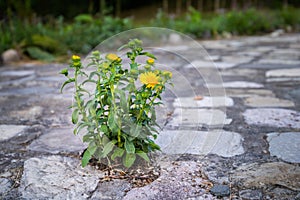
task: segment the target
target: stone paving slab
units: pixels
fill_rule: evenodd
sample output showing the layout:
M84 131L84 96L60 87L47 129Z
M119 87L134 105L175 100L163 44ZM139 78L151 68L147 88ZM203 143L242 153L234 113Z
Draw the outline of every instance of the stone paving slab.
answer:
M257 63L262 64L277 64L292 65L300 65L300 61L298 60L288 60L284 59L286 60L278 59L262 59Z
M274 95L273 91L264 89L226 89L226 95L232 97L237 97L242 98L258 96L273 97L275 97L275 93Z
M49 198L54 199L87 199L90 195L96 188L98 184L99 179L105 175L99 171L95 171L95 170L88 166L83 169L80 167L80 163L78 159L71 158L67 157L53 156L49 156L47 157L35 158L31 158L24 162L24 172L22 177L20 189L19 190L22 195L22 198L27 199L45 199Z
M269 150L271 155L280 158L285 161L293 163L300 163L300 132L288 132L278 133L274 132L276 133L268 133L267 136L268 136L267 140L269 143Z
M290 69L282 69L270 70L266 72L266 77L300 77L300 69L298 68L294 68Z
M273 97L267 97L253 96L245 99L245 103L247 106L254 107L293 107L295 106L294 102L288 100L275 98Z
M190 64L184 66L184 68L188 69L191 68L211 68L226 69L231 68L236 66L236 63L220 62L205 61L201 60L196 60L194 61Z
M234 81L232 82L225 82L221 84L210 84L212 83L206 84L207 89L208 88L263 88L264 86L262 84L254 82L242 81Z
M28 128L28 126L20 125L0 125L0 141L4 141L14 137L21 133L22 132L27 128Z
M220 127L224 125L225 124L230 124L232 121L232 119L227 118L226 113L221 110L217 109L191 109L179 108L175 108L172 119L170 120L168 124L169 126L180 127L202 127L203 125Z
M161 146L163 152L169 154L186 154L184 153L200 155L215 154L225 157L230 157L244 153L244 150L242 144L243 139L240 134L234 132L230 132L222 130L206 131L175 131L164 131L158 135L157 143Z
M293 128L300 128L300 112L299 112L292 110L287 109L271 108L258 108L256 109L249 109L244 112L243 115L247 124L253 125L264 126L280 127Z
M82 137L83 136L79 135L74 136L72 127L67 127L69 128L59 128L53 129L49 132L45 133L36 140L31 143L28 147L29 150L34 151L43 152L47 152L55 154L62 152L82 152L86 147L86 146L82 141Z
M231 97L213 97L205 96L201 98L203 99L197 100L194 99L196 98L176 98L174 101L173 105L174 107L187 108L201 108L208 107L212 108L217 107L227 107L235 105Z
M129 191L123 199L126 200L130 200L137 199L141 200L158 199L193 199L193 198L201 200L202 199L212 200L218 198L208 194L205 190L205 184L206 180L202 176L200 171L201 167L200 163L194 162L185 161L185 162L161 163L162 170L159 179L144 187L140 188L136 188ZM193 176L193 180L189 180L188 176Z
M289 188L293 190L300 191L300 167L293 165L281 162L273 162L269 163L265 163L261 164L258 163L254 163L242 166L233 172L232 176L233 182L237 182L243 187L251 188L252 187L265 187L268 185L278 185Z

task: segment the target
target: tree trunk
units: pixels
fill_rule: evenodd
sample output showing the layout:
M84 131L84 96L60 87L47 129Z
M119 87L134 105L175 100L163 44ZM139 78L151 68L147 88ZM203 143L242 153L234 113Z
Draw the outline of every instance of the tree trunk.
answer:
M177 16L181 14L182 6L182 1L180 0L176 0L176 14Z
M93 0L89 0L89 4L88 9L89 14L93 14L94 8L94 1Z
M215 0L214 5L214 11L217 13L219 11L220 7L220 0Z
M105 0L100 0L100 12L102 16L104 16L106 11L106 4Z
M187 0L186 3L186 10L190 10L189 9L191 6L191 0Z
M163 0L163 12L167 14L168 14L168 0Z
M121 13L121 0L116 0L116 16L119 17L120 17Z
M237 10L237 0L232 0L231 3L231 9L233 10Z
M198 11L202 11L203 7L203 0L198 0L197 5L197 9Z

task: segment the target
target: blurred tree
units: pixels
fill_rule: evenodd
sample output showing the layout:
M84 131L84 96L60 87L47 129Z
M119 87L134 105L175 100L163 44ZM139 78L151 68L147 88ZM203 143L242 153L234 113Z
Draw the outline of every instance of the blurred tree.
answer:
M203 0L198 0L197 7L198 10L201 11L203 10Z
M163 11L166 13L168 13L168 0L163 0Z
M182 0L176 0L176 15L180 15L182 10Z
M120 17L121 13L121 8L122 4L121 0L116 0L115 13L117 14L114 14L118 17Z

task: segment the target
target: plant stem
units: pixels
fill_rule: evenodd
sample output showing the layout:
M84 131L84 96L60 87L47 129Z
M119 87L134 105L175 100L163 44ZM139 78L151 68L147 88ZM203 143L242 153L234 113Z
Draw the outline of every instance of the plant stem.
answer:
M78 108L81 113L82 113L83 119L86 122L88 122L88 120L84 109L81 104L81 100L79 96L78 87L78 77L79 69L76 68L74 77L75 79L75 97Z

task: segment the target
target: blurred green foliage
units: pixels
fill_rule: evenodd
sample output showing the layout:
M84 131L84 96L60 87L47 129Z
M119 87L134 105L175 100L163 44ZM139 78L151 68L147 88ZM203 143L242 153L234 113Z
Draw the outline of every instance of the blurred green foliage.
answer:
M176 30L198 38L209 38L221 35L226 32L235 35L249 35L267 33L279 29L285 29L289 27L295 31L300 31L300 9L289 7L278 10L257 10L252 8L241 11L231 11L223 14L203 15L196 10L192 8L182 16L176 18L170 17L161 11L157 13L156 18L151 21L151 25L154 26L164 27Z
M57 19L53 19L46 22L39 21L38 19L27 19L23 20L19 18L14 18L8 21L9 22L0 21L0 53L9 48L16 48L23 54L35 59L46 58L41 60L51 60L45 53L58 57L71 53L86 54L101 42L111 36L128 29L132 28L132 20L116 18L110 16L100 17L96 18L88 14L82 14L75 17L72 23L64 21L63 17L58 17Z
M64 17L50 17L41 19L35 16L29 18L11 17L9 19L0 21L0 53L10 48L15 48L22 54L34 59L48 60L53 61L53 57L59 57L74 53L79 54L86 54L101 42L109 37L126 30L137 27L131 19L108 16L85 14L76 15L71 21L65 21ZM143 23L143 26L153 26L173 29L189 35L195 38L215 38L229 33L233 35L248 35L268 33L277 29L283 29L295 31L300 31L300 8L287 7L277 10L258 10L251 8L246 10L240 11L235 10L219 14L213 13L201 13L192 7L184 14L180 16L169 15L161 11L159 11L154 19L147 23Z

